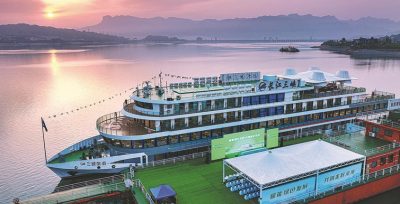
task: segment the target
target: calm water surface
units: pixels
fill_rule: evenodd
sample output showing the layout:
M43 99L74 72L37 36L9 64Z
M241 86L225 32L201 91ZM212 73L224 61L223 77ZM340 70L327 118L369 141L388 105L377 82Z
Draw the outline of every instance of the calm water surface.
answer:
M335 72L342 69L349 70L351 75L358 78L352 85L365 87L370 91L377 89L400 94L400 60L356 60L346 56L309 48L316 44L300 43L295 45L301 48L301 52L296 54L282 53L276 51L285 44L257 44L235 44L135 45L68 51L47 50L43 51L26 50L20 51L0 51L0 199L0 203L10 203L15 196L24 199L34 196L50 193L58 183L60 179L45 167L41 133L40 116L45 118L49 131L46 135L48 151L48 155L52 156L69 145L96 134L95 121L99 116L122 109L123 100L130 95L124 91L161 72L189 76L212 76L224 72L262 71L262 73L281 74L288 66L303 72L310 67L319 67L326 71ZM75 109L84 106L89 107L79 111ZM51 115L57 115L56 119L47 117ZM89 105L104 100L101 104ZM169 83L174 79L166 79Z

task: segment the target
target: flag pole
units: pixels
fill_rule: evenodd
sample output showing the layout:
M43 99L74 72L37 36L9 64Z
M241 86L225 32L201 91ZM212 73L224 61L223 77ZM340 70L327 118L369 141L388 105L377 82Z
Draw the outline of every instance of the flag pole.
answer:
M44 124L43 126L44 122L43 118L41 118L42 126L41 130L42 128L42 135L43 143L45 158L45 162L47 165L47 157L46 146L45 142L44 129Z

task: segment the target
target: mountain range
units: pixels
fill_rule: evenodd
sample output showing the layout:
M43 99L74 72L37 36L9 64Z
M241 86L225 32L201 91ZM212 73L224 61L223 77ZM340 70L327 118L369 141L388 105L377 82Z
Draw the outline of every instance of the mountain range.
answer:
M66 29L43 26L24 24L9 24L5 25L0 25L0 43L28 43L32 44L45 43L61 43L90 44L94 44L98 43L105 44L110 44L125 43L130 41L129 39L122 37L118 36L114 36L92 32L80 31L72 29Z
M171 17L167 18L158 17L152 18L143 18L131 16L104 16L101 22L95 25L82 28L82 30L109 34L132 38L141 39L148 35L157 35L172 36L185 39L195 39L199 37L204 39L233 40L250 40L293 39L306 40L311 39L328 40L326 39L351 38L391 35L400 33L400 22L384 19L367 17L356 20L340 20L333 16L325 16L321 17L310 15L306 15L290 14L292 15L262 16L254 18L243 18L225 19L219 20L215 19L195 20Z

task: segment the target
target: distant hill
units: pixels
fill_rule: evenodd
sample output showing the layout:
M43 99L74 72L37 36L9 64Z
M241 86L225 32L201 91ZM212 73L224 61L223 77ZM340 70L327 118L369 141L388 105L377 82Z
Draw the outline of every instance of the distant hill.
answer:
M175 36L179 38L190 39L195 39L199 37L206 39L231 40L248 40L293 39L320 39L325 40L343 38L341 37L354 38L369 36L382 36L400 33L400 22L396 22L388 19L380 19L369 17L356 20L340 20L332 16L319 17L310 15L301 15L294 14L290 15L268 16L262 16L254 18L241 18L217 20L216 19L198 20L193 20L173 17L167 18L158 17L154 18L142 18L131 16L104 16L102 20L99 24L82 28L84 30L110 34L139 39L149 35L154 35Z
M11 24L7 25L0 25L0 47L15 46L25 46L29 44L30 46L35 45L65 45L102 45L113 44L126 43L130 41L129 39L123 37L107 35L93 32L88 32L71 29L64 29L58 28L24 24Z

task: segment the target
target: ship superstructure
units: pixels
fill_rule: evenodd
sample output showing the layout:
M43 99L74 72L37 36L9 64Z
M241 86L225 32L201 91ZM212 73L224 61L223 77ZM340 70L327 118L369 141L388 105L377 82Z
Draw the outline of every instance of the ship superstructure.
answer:
M212 77L201 77L188 81L162 86L161 75L159 84L152 86L149 80L145 82L132 93L129 100L125 100L121 111L102 116L95 123L100 135L87 140L96 142L86 145L79 143L72 146L50 159L48 166L61 176L84 174L83 168L90 168L97 172L111 173L118 170L117 165L123 168L134 165L142 165L146 163L196 152L209 151L211 140L223 137L228 134L263 128L268 129L279 128L279 136L294 135L309 131L318 130L325 132L344 129L347 122L355 119L357 114L364 112L377 112L386 111L388 106L388 100L395 98L394 94L375 91L371 94L367 94L365 88L348 86L356 78L351 77L347 71L340 71L335 74L322 71L316 68L312 68L307 71L298 73L293 69L287 69L283 75L263 75L259 72L230 73ZM60 157L67 157L72 153L90 148L94 149L94 143L101 143L109 153L95 158L99 161L92 161L95 157L81 157L82 161L70 161L70 166L67 170L63 169L67 162L60 162ZM124 156L119 160L107 161L115 156Z

